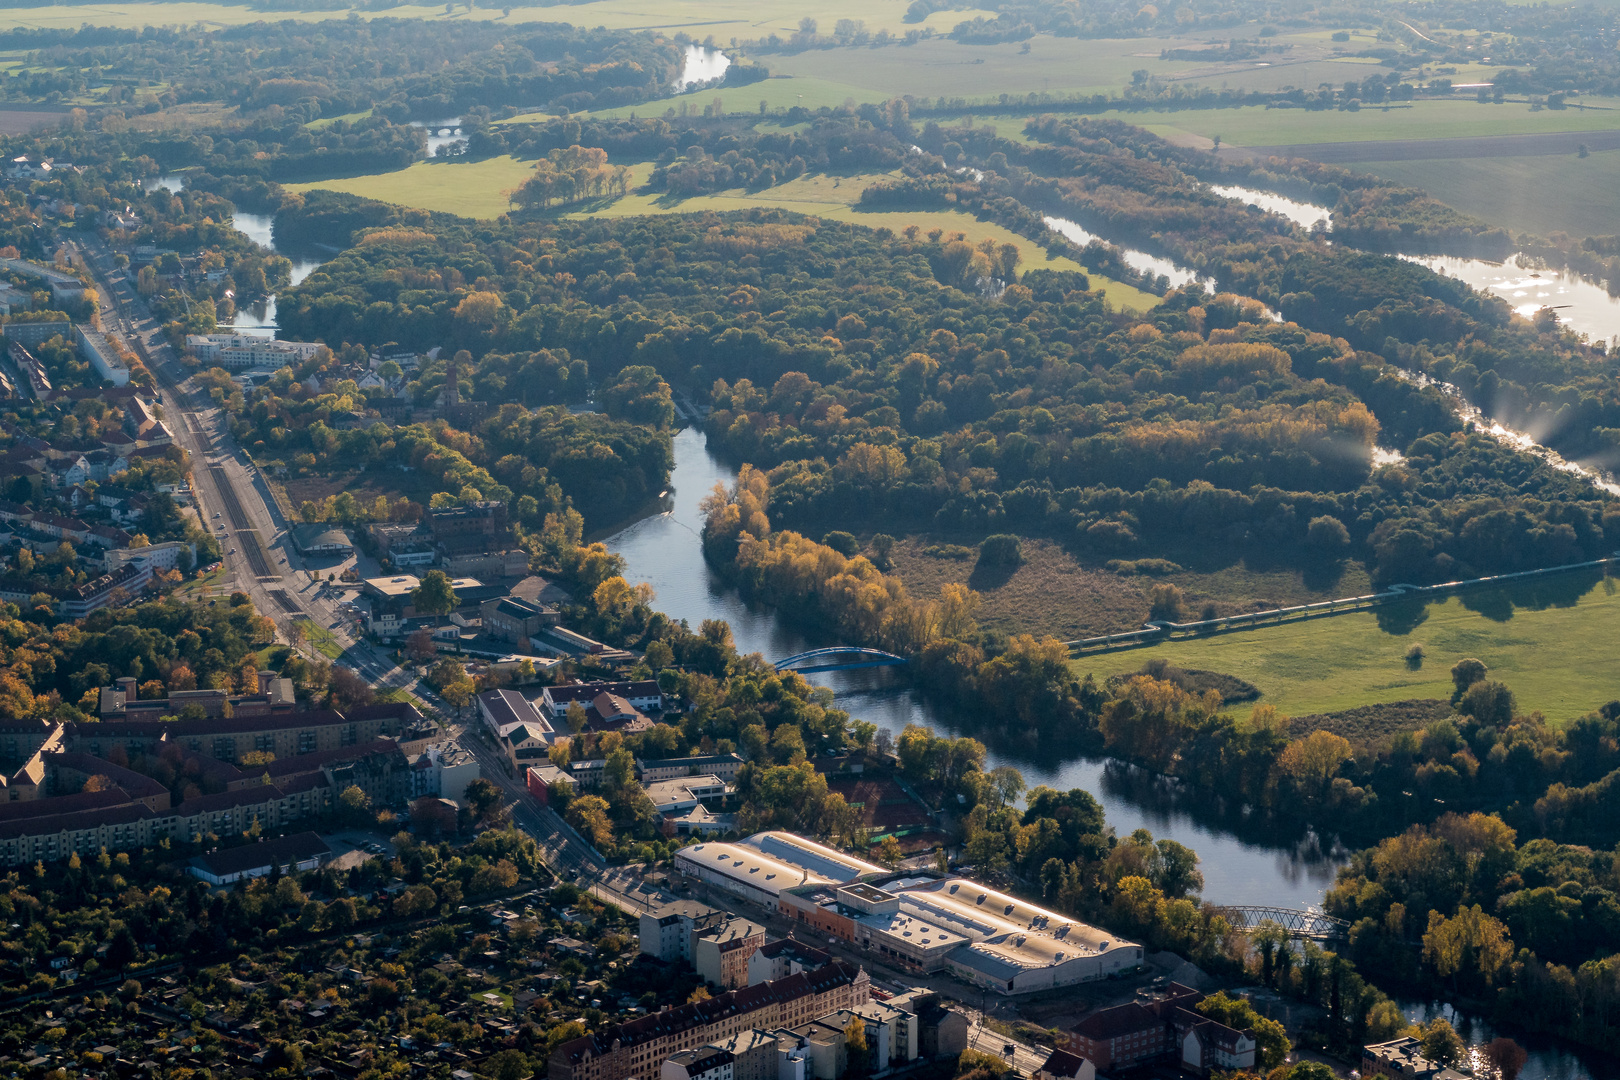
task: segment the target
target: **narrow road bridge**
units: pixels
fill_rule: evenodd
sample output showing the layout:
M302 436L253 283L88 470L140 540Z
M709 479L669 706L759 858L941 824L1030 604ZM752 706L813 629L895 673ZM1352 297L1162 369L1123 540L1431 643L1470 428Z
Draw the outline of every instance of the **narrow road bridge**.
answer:
M905 658L876 649L845 646L836 646L799 653L775 662L775 668L779 671L792 671L802 674L819 672L902 665L908 662Z
M1252 933L1264 922L1270 921L1282 928L1290 937L1323 940L1346 937L1349 927L1348 922L1318 911L1265 906L1221 906L1214 909L1215 913L1223 916L1236 928L1245 933Z

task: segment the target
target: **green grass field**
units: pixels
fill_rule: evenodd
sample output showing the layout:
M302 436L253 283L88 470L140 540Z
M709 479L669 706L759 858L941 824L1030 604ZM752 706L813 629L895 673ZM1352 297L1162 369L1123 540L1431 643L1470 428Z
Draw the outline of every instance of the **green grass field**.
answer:
M1023 44L963 45L953 40L935 39L909 46L880 49L841 48L762 57L774 74L863 88L879 98L905 94L990 99L1001 93L1022 95L1039 91L1092 93L1116 91L1129 82L1133 71L1144 68L1158 74L1189 73L1203 64L1158 60L1160 49L1184 43L1171 39L1089 40L1043 36L1030 40L1028 54L1022 52Z
M1222 672L1244 678L1263 690L1261 702L1275 705L1284 715L1297 716L1415 698L1448 698L1452 689L1448 671L1459 658L1476 657L1513 690L1522 712L1540 711L1555 723L1567 722L1620 695L1620 683L1602 674L1620 654L1620 591L1614 578L1596 582L1567 575L1541 583L1544 599L1534 600L1528 589L1476 591L1425 606L1420 612L1390 608L1081 658L1073 662L1077 672L1104 675L1137 670L1150 658L1161 657L1183 667ZM1420 670L1409 670L1404 655L1413 643L1423 643L1427 656Z
M1609 231L1620 218L1620 151L1604 151L1583 159L1573 155L1363 163L1350 166L1408 186L1423 188L1448 205L1514 231L1529 231L1543 236L1560 231L1575 235Z
M1325 112L1257 107L1202 110L1121 112L1102 114L1140 125L1161 135L1221 136L1225 143L1248 146L1405 139L1426 139L1548 132L1620 130L1620 103L1612 99L1589 99L1590 108L1533 111L1525 104L1484 105L1472 100L1421 101L1389 108L1365 108L1358 112Z
M520 162L507 155L476 162L423 161L394 172L287 185L290 190L303 191L318 188L341 191L386 202L481 219L495 218L509 209L508 192L520 185L533 169L532 162Z
M323 130L340 121L355 123L370 116L372 110L368 109L337 116L318 119L304 124L305 128L316 131Z

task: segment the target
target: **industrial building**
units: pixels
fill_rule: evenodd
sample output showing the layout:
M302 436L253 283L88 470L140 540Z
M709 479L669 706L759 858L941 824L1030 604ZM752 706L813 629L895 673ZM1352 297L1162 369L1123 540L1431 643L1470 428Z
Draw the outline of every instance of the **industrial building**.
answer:
M851 881L867 874L883 874L883 869L811 841L787 833L766 832L737 843L711 842L684 848L675 855L677 870L773 912L781 909L777 900L784 890L809 885L833 885Z

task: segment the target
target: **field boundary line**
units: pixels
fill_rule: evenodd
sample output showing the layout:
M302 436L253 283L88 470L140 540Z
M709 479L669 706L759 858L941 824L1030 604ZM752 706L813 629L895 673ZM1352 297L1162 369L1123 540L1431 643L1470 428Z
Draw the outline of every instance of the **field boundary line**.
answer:
M1395 584L1380 592L1188 623L1157 620L1145 623L1143 629L1063 642L1071 656L1090 655L1191 638L1200 638L1370 610L1391 603L1431 596L1447 596L1471 589L1502 585L1587 569L1603 568L1606 575L1620 565L1620 550L1610 556L1578 563L1422 586Z

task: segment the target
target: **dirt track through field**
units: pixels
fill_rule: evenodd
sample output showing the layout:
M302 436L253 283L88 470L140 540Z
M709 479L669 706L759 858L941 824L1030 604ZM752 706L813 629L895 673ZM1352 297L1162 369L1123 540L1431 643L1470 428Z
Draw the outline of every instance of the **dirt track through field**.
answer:
M1426 140L1377 140L1245 147L1223 146L1218 153L1233 160L1272 157L1297 157L1327 163L1568 155L1575 155L1583 143L1592 152L1620 149L1620 131L1593 131L1589 132L1557 132Z

